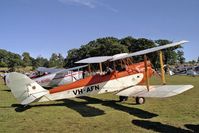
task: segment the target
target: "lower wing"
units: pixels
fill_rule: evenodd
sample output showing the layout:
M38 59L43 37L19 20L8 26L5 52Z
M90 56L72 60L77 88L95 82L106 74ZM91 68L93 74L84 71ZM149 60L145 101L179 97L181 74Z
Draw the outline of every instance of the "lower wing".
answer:
M182 93L194 87L191 85L154 85L150 86L149 91L148 91L146 86L142 85L137 85L139 86L134 86L127 89L121 91L116 94L116 95L123 96L140 97L152 97L161 98L174 96Z

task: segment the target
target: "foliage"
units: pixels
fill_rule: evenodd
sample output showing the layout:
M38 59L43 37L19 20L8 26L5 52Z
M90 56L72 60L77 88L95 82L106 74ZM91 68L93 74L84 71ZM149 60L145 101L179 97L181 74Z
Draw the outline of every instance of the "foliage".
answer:
M21 59L21 56L18 54L13 53L2 49L0 49L0 59L1 63L0 61L0 67L8 67L13 68L11 67L21 66L23 63Z
M32 66L32 63L33 59L28 52L24 52L22 55L23 59L22 57L23 63L24 68L25 67L28 66Z
M49 67L63 67L64 62L64 58L59 52L58 54L54 53L51 55L51 57L49 61Z
M163 56L165 64L167 64L174 65L177 61L177 54L174 50L178 48L181 48L181 46L177 46L173 47L166 49L163 50L164 54L164 58ZM159 39L160 40L156 40L155 43L157 43L158 46L160 46L172 43L172 41ZM156 63L159 65L159 62Z
M181 64L185 63L184 52L182 50L178 50L177 52L178 58L179 63Z
M76 66L75 62L82 59L95 56L110 56L115 54L124 53L130 53L162 45L169 44L167 43L172 43L172 41L160 39L161 40L155 40L155 41L144 38L139 38L137 39L130 36L121 39L119 39L112 37L99 38L95 40L91 41L87 44L83 45L79 48L69 50L68 53L67 57L65 58L59 53L52 53L52 54L49 60L45 58L41 57L37 57L36 59L32 58L28 52L24 52L21 57L19 54L12 53L8 51L1 49L0 50L0 67L9 67L24 66L22 67L28 66L32 66L35 68L40 66L49 67L72 67ZM185 60L184 55L182 50L177 52L175 51L177 48L181 48L181 46L178 46L164 50L164 60L166 64L172 64L172 65L178 62L183 63L184 63ZM153 53L155 54L149 54L147 55L155 67L159 67L159 60L157 54ZM143 56L136 56L138 57L133 57L134 61L137 62L143 60Z
M37 58L33 60L33 67L35 68L44 66L42 67L48 67L49 65L48 59L44 58L40 56L38 57Z
M194 60L192 60L187 63L194 65L196 64L196 61Z
M129 52L127 46L123 45L121 45L118 39L112 37L109 37L105 38L100 38L94 41L92 41L85 45L83 45L78 49L72 49L68 51L68 55L66 59L65 58L66 63L65 67L71 67L75 66L75 62L81 59L82 59L95 56L110 56L115 54Z
M72 49L68 51L68 55L65 60L66 63L65 66L70 67L76 66L75 65L74 61L75 62L81 59L89 57L98 56L107 56L116 54L121 53L126 53L130 52L130 53L150 48L155 47L161 45L165 45L173 42L166 40L161 39L155 41L143 38L136 39L130 36L125 38L119 39L111 37L101 38L92 41L85 45L83 45L78 49ZM181 46L175 46L177 47L170 48L166 50L164 50L164 59L166 64L173 64L177 62L177 54L175 50ZM156 53L152 54L147 55L155 67L159 67L159 59ZM143 56L136 56L138 57L133 57L134 61L137 62L143 60Z

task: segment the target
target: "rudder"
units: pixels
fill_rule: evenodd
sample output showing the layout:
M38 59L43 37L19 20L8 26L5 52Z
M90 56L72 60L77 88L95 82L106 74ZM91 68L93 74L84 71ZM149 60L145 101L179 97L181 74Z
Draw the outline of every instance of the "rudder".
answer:
M23 74L15 72L11 72L13 73L9 73L6 77L6 82L7 86L11 89L11 91L15 97L22 105L26 105L31 103L35 101L37 99L49 93L48 90L47 90L43 88L38 84L34 81L30 79L30 78Z

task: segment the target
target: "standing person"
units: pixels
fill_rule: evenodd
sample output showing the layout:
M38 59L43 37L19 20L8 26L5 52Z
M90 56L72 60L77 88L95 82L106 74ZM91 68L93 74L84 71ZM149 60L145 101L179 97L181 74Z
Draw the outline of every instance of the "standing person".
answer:
M8 73L6 71L3 76L4 83L6 86L6 77Z

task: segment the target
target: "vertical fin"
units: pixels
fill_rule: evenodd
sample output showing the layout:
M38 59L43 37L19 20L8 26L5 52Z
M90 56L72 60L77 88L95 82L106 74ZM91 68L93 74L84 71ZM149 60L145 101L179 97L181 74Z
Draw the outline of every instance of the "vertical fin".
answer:
M36 99L40 98L45 95L48 94L48 90L47 90L43 88L38 84L34 81L30 79L30 78L23 74L15 72L11 72L13 73L9 73L6 77L6 81L7 85L11 90L11 91L15 97L22 105L26 105L31 103L35 101Z

